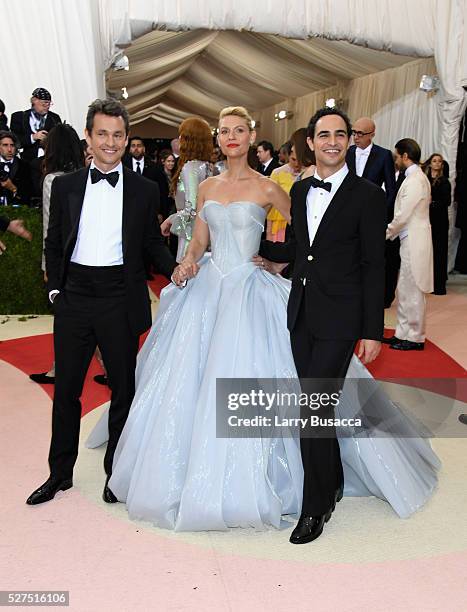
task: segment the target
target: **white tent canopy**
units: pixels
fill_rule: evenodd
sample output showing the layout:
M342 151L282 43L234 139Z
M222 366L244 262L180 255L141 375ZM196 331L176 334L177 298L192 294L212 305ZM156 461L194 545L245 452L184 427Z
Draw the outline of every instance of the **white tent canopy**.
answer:
M183 30L227 30L254 32L261 34L279 34L285 37L304 40L319 37L399 54L424 57L434 56L443 89L436 95L441 118L440 149L452 165L456 154L458 126L465 107L465 93L462 86L467 84L467 50L466 17L467 0L323 0L312 2L308 0L264 0L260 8L249 0L207 0L195 3L190 0L153 1L129 0L42 0L39 11L34 0L24 0L20 3L3 2L3 42L0 63L3 87L2 96L10 112L27 106L30 93L37 85L49 88L53 93L57 109L63 117L78 127L82 126L86 107L90 100L104 94L104 73L111 65L119 49L154 29ZM170 119L177 107L167 104L160 112Z

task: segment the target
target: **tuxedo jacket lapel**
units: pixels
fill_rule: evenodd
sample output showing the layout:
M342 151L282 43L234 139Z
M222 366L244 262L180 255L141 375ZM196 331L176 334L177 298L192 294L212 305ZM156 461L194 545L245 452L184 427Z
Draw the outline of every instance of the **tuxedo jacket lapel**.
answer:
M367 179L368 174L377 158L377 150L375 145L372 146L372 147L366 163L362 177Z
M68 197L69 210L71 230L65 245L65 252L67 252L71 245L75 244L79 226L80 217L84 199L89 169L83 169L76 174L76 181L73 190L69 192Z
M123 196L122 229L122 246L123 260L125 261L128 245L130 227L129 222L131 215L133 209L134 211L133 200L135 190L132 186L133 178L134 173L124 166L123 167Z
M353 184L355 181L355 175L351 172L349 172L332 199L323 217L317 231L313 244L317 244L331 222L345 204L348 197L349 192L352 188Z

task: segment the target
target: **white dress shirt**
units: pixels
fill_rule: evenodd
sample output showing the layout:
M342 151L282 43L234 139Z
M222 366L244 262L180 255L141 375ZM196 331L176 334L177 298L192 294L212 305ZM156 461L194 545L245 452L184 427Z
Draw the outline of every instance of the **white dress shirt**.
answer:
M80 219L76 243L70 262L90 266L113 266L123 264L122 239L123 185L123 173L121 163L110 172L119 171L119 180L114 188L105 180L101 180L93 185L91 181L91 173L89 172ZM92 161L90 169L96 167Z
M356 174L361 177L363 175L366 164L373 145L371 142L365 149L362 149L357 146L355 152L356 157L355 162Z
M263 163L263 172L265 172L270 164L273 160L272 156L267 162Z
M141 171L141 174L143 174L144 168L144 157L139 160L136 160L133 156L132 159L132 168L134 172L137 172L138 165L138 163Z
M411 174L418 168L418 164L412 164L412 165L408 167L405 171L405 177L407 178ZM405 228L403 228L399 234L399 239L401 240L405 239L408 235L408 230L405 226Z
M311 246L315 237L322 219L332 199L348 173L348 168L345 163L341 169L325 179L324 182L329 182L332 186L330 192L322 188L311 187L308 192L306 201L307 211L307 220L309 237ZM314 177L320 180L322 180L315 171Z
M31 129L33 133L30 138L31 140L31 144L34 144L35 141L32 135L39 131L40 125L40 120L36 118L32 111L30 113L30 117L29 121ZM39 146L37 154L37 157L41 157L44 156L44 150L42 146ZM47 116L45 113L44 117L44 121L46 120Z

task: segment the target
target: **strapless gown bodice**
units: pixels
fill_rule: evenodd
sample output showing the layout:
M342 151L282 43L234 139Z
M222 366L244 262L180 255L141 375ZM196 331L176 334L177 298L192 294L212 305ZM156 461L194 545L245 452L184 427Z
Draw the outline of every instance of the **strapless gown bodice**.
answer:
M239 266L246 264L251 264L252 257L258 253L261 236L263 231L266 214L265 209L255 203L246 201L223 204L213 200L207 200L199 214L201 219L208 224L210 233L212 262L222 274L226 274Z

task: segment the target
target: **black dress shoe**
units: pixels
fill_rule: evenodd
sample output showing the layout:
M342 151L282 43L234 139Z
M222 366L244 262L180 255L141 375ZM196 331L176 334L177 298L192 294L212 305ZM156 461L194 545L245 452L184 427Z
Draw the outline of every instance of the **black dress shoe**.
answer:
M108 386L108 378L103 374L97 374L99 375L95 375L93 379L94 379L95 382L101 385Z
M52 500L58 491L64 491L72 487L73 485L72 479L58 479L50 476L48 480L31 494L25 502L29 505L37 505Z
M53 376L48 376L46 372L44 373L34 374L30 374L29 377L31 380L39 384L54 384L55 382L55 377Z
M107 476L103 493L102 497L105 502L108 503L117 503L118 501L117 497L114 494L109 487L108 484L110 477L111 476Z
M390 344L390 349L400 350L404 351L415 350L419 351L424 350L424 342L418 343L420 342L414 342L407 340L400 340L400 341Z
M383 337L381 341L382 343L386 344L391 345L395 343L401 342L400 338L399 340L394 334L392 337Z
M318 538L322 534L325 522L328 522L332 514L332 508L326 514L314 517L312 516L301 516L289 539L290 543L295 544L303 544L308 543Z

